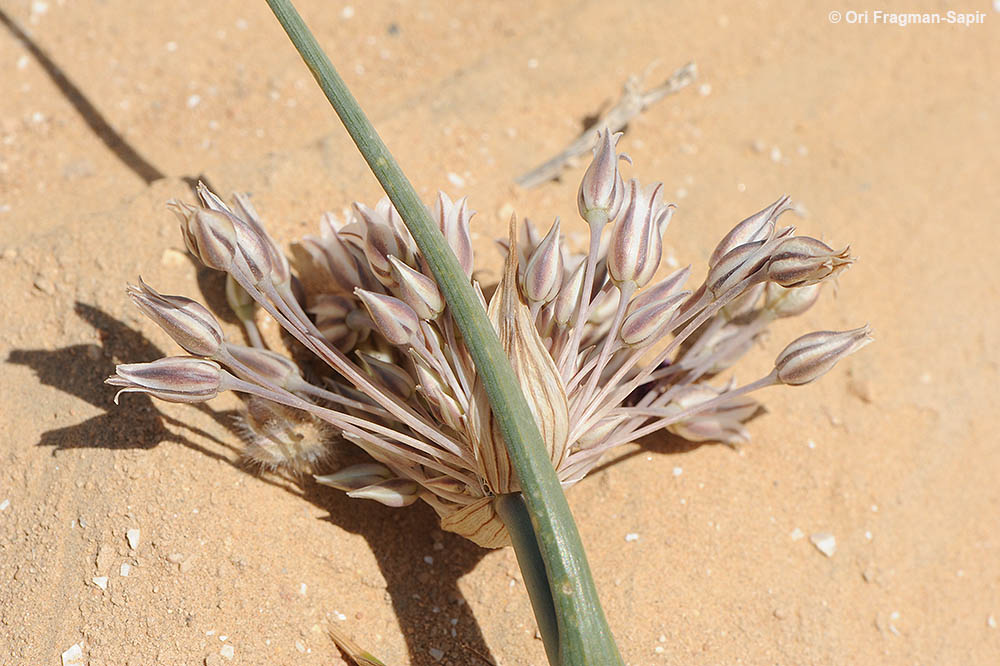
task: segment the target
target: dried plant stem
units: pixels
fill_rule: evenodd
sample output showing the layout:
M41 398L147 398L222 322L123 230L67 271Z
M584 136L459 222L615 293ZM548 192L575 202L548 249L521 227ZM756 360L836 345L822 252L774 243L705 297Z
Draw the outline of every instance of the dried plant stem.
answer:
M565 664L623 664L605 619L579 536L563 491L542 442L542 438L511 366L467 276L413 188L289 0L267 1L404 221L428 263L476 365L521 484L530 521L510 521L507 528L520 532L514 543L536 544L546 576L532 576L532 601L550 660ZM549 612L548 602L554 610L555 627L543 617Z

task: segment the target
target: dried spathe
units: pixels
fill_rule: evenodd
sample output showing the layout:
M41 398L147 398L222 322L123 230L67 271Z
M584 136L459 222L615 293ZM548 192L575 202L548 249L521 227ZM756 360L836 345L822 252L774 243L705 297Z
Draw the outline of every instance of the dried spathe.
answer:
M143 283L128 290L138 306L193 356L119 366L109 384L173 401L198 402L229 389L251 395L241 418L249 455L263 465L318 472L317 481L395 507L423 499L441 515L442 526L489 548L508 544L507 532L493 509L494 497L520 488L472 359L424 258L392 205L384 199L373 208L355 203L346 221L324 214L320 234L300 241L309 260L298 266L299 291L288 263L245 195L236 195L232 207L200 186L201 207L173 201L187 248L207 266L227 272L227 299L247 331L250 347L229 342L211 312L188 298L161 295ZM431 213L480 295L538 423L549 458L566 487L582 479L610 448L663 429L694 441L747 442L746 421L759 409L750 392L777 384L796 385L811 382L871 340L869 328L808 334L787 345L768 374L747 384L711 381L739 360L775 319L799 315L814 304L821 288L851 264L851 256L777 223L792 206L785 196L734 226L713 251L703 283L688 286L690 266L651 284L661 262L662 241L675 207L662 201L662 185L622 180L616 135L603 132L579 190L577 205L591 232L586 253L568 251L558 218L543 236L527 220L511 227L503 276L488 304L475 280L468 201L439 194ZM308 382L295 361L262 346L253 318L258 306L328 367L318 383ZM338 437L367 451L373 461L337 470L322 469L325 450Z

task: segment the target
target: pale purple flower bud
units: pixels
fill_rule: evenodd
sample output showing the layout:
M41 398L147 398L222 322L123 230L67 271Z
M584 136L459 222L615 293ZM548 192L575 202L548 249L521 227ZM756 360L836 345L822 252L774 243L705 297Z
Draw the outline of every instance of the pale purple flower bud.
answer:
M352 491L396 477L388 468L383 465L375 463L363 463L350 466L328 475L314 475L314 479L318 483L344 491Z
M691 293L688 291L684 291L636 309L624 319L619 334L623 343L630 346L638 345L647 341L657 333L663 331L677 309Z
M284 260L271 238L264 231L259 231L246 221L234 215L229 215L236 233L237 248L244 261L255 286L274 276L274 265L272 261L272 255L279 255Z
M416 501L419 497L418 491L419 487L416 482L408 479L397 478L384 481L347 492L348 497L374 500L388 506L396 508L410 505Z
M292 276L287 258L267 232L259 215L246 193L234 193L233 198L238 212L243 214L237 216L246 221L263 241L265 250L268 255L271 268L271 281L276 286L288 284L291 280Z
M358 352L357 356L363 363L367 372L391 392L405 399L410 398L414 393L416 386L412 377L405 370L394 363L388 362L369 354Z
M741 396L722 402L704 411L697 411L700 405L716 399L727 391L727 388L720 389L704 384L698 384L681 389L669 405L679 413L693 411L692 414L668 426L668 430L690 441L719 441L732 445L749 442L749 433L741 423L753 415L759 408L759 404L749 397Z
M370 324L366 325L368 318L360 312L356 300L340 294L329 293L319 295L306 310L316 317L316 327L331 344L342 350L349 350L354 348L358 342L365 338Z
M444 422L452 428L461 431L463 427L463 411L442 379L439 374L428 368L422 362L414 362L416 372L419 391L437 410Z
M405 256L405 250L388 220L363 204L355 203L354 208L356 214L361 221L363 236L363 242L362 247L373 274L383 285L391 288L395 286L392 277L391 265L388 260L388 255Z
M770 280L784 287L800 287L816 284L847 268L854 260L849 254L849 246L838 252L819 240L810 237L798 236L783 240L772 253L767 268L767 275Z
M394 280L398 285L398 292L406 303L410 305L421 319L432 320L438 317L444 309L445 303L435 280L407 265L391 254L388 258L392 268Z
M778 356L775 362L778 380L787 385L801 385L811 382L831 370L838 361L868 344L872 341L870 326L866 325L856 329L841 332L823 331L807 334L790 343Z
M453 203L445 193L439 192L434 211L434 216L446 240L458 259L460 264L467 276L472 276L474 258L470 230L470 221L475 212L468 207L466 196Z
M231 357L250 370L261 379L276 386L290 390L296 390L301 383L301 369L294 361L276 352L266 349L226 343L225 350Z
M792 208L789 196L783 196L766 208L750 216L739 223L721 240L714 250L709 260L709 265L713 267L725 255L737 247L749 243L769 239L775 230L775 222L782 213Z
M674 272L659 282L643 290L630 301L626 310L626 317L644 307L664 300L673 295L687 280L690 274L690 265Z
M560 223L557 217L548 234L544 237L531 254L523 271L522 292L529 302L534 302L545 304L555 299L561 286L564 271L561 245L560 240Z
M578 208L581 215L589 223L594 211L602 211L603 224L613 220L618 214L622 206L625 193L625 187L618 168L619 157L615 148L622 134L618 133L612 135L606 127L603 132L599 132L594 150L594 158L584 175L578 193Z
M662 253L662 240L659 234L658 222L662 213L660 199L662 184L657 183L643 190L633 178L629 183L628 205L614 225L611 232L607 257L607 268L611 279L618 287L627 282L633 282L637 288L649 281L659 265Z
M181 296L163 296L143 282L140 276L138 286L129 284L126 291L137 307L186 351L195 356L212 357L218 352L224 340L224 335L215 317L203 305L191 299Z
M181 227L182 235L187 249L207 267L222 271L230 271L237 253L237 235L231 218L220 212L197 208L174 200L169 204L182 220Z
M554 305L553 312L553 318L556 323L562 326L572 326L574 322L573 315L580 300L586 268L586 261L580 261L574 270L570 273L569 277L564 279Z
M764 307L780 318L795 316L802 314L812 307L819 298L822 284L818 283L801 287L785 288L772 282L768 282L765 295Z
M391 343L395 345L406 345L410 343L420 330L419 318L412 308L403 301L394 297L364 290L359 288L355 290L355 294L360 298L368 311L378 331Z
M766 241L760 240L737 246L724 255L712 266L706 279L706 286L712 294L717 297L729 290L740 282L754 274L765 265L769 256L761 251Z
M116 365L116 374L107 379L106 383L113 386L123 387L116 394L114 400L117 405L121 393L142 392L170 402L193 403L206 401L216 396L219 392L228 388L225 384L221 367L215 362L203 359L187 357L167 357L148 363Z

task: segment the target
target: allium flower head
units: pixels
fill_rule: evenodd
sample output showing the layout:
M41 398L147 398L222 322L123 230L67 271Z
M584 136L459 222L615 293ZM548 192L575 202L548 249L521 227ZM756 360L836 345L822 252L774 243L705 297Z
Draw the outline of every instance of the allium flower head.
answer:
M493 508L494 497L520 489L484 389L450 311L422 255L387 198L370 207L356 202L346 220L324 214L318 235L300 240L306 258L292 269L245 195L236 195L232 207L201 186L201 207L174 202L187 248L208 266L228 273L227 296L247 330L250 347L227 341L211 313L187 298L161 295L143 283L128 290L138 306L195 357L121 366L108 383L174 401L197 402L231 389L251 396L240 421L251 456L263 465L321 472L315 479L356 496L400 507L422 499L436 510L444 527L489 548L510 543L506 530ZM558 219L543 236L528 222L511 222L502 277L488 302L475 278L468 203L439 193L431 212L480 296L539 426L548 455L564 487L580 481L610 449L662 429L694 441L721 441L731 445L749 441L746 422L759 408L748 394L765 386L806 384L870 341L869 328L806 335L787 346L768 375L743 385L717 379L758 341L773 320L802 313L816 301L821 286L851 264L851 256L776 223L791 206L786 196L736 225L713 251L702 283L685 287L693 271L687 266L655 282L662 254L662 238L675 208L662 200L663 185L622 181L615 137L603 132L578 194L578 208L592 231L588 252L569 251ZM253 323L254 303L325 364L321 386L311 382L292 360L264 347ZM324 438L343 440L366 451L373 461L339 470L322 470Z

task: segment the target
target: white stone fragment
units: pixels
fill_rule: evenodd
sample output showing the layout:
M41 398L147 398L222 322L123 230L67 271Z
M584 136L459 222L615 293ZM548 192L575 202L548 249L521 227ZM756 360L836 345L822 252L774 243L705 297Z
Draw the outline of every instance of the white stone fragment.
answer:
M801 539L805 536L803 531L797 527L791 531L790 535L789 535L792 541L797 541Z
M638 541L640 536L636 533L629 533L625 535L625 541L627 542L631 542Z
M448 180L456 187L463 187L465 184L465 180L458 174L450 171L447 175Z
M836 539L832 534L826 533L815 533L810 536L810 540L815 547L821 552L828 557L832 557L836 550Z
M10 500L8 499L4 499L0 504L0 511L5 511L10 505Z
M997 621L995 617L992 614L988 616L987 621L987 626L993 629L997 628Z
M223 646L220 650L220 655L224 658L228 660L232 660L235 654L235 650L234 646L228 644Z
M124 577L128 577L130 573L132 566L127 562L123 562L120 566L120 576Z
M126 531L126 538L130 548L133 550L137 550L139 546L141 533L139 528L131 528Z
M672 471L673 475L673 476L678 477L682 475L683 471L682 467L674 467Z
M435 661L439 661L443 658L445 653L441 650L436 648L429 648L428 652Z
M62 666L85 666L86 662L84 656L82 644L78 643L73 645L61 654Z
M92 582L98 587L103 590L107 589L108 582L108 578L109 577L105 576L92 577Z

